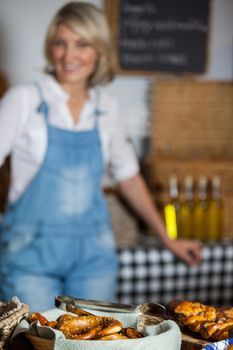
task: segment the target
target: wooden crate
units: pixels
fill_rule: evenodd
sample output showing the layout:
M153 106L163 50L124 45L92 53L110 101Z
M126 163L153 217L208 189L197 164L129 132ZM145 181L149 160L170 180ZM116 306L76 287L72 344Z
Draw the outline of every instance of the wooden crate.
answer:
M178 79L176 80L166 80L156 82L152 87L151 99L150 103L151 109L151 123L150 127L151 137L151 148L152 152L160 155L179 156L216 156L220 157L233 156L233 82L198 81Z
M174 158L159 156L149 156L144 162L143 167L145 176L154 196L156 202L163 204L169 200L169 194L168 189L169 177L173 174L177 176L180 184L184 184L184 178L188 175L193 176L194 180L198 181L199 177L203 175L210 179L212 176L216 175L220 177L221 181L221 192L224 204L224 237L233 239L233 162L233 158L226 159L206 158L191 159L183 158ZM183 188L182 185L180 188L181 200L183 196Z

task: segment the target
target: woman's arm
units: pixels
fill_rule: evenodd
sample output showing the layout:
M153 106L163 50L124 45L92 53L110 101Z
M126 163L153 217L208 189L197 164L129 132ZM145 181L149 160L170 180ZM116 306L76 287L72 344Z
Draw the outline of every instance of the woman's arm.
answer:
M0 166L3 164L5 159L10 153L20 137L27 122L28 109L28 105L26 95L26 89L18 86L7 91L5 95L1 98L0 103Z
M140 174L134 176L129 179L119 182L118 187L119 191L122 196L131 207L139 216L157 235L164 245L178 257L188 264L191 265L197 265L201 260L201 247L199 242L192 240L172 240L168 237L166 229L163 221L153 202L150 194L145 182Z

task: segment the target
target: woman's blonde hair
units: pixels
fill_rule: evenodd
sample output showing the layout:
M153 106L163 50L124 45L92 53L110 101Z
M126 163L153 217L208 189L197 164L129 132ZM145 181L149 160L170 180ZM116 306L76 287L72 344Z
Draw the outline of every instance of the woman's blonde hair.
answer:
M58 27L61 23L66 25L87 40L96 50L98 54L98 61L95 72L94 72L89 81L89 87L101 84L105 84L111 81L114 76L114 58L115 58L112 45L112 40L110 30L107 21L103 12L94 5L89 3L76 1L78 2L70 2L65 5L57 12L49 26L45 41L44 51L47 62L46 72L51 71L52 62L51 55L51 46Z

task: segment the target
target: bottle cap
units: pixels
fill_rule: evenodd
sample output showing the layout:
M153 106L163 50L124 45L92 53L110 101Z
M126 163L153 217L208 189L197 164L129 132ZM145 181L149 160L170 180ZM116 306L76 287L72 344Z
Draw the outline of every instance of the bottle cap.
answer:
M176 198L178 195L178 181L176 176L175 175L171 175L173 176L170 176L169 180L170 194L172 198Z
M174 186L172 185L177 186L178 180L177 181L177 176L173 175L171 177L170 175L169 182L170 186Z
M220 181L221 183L220 178L219 176L213 176L212 179L212 186L215 188L219 188L220 186Z
M205 176L200 176L199 181L199 186L202 187L206 187L207 185L207 177Z
M190 176L186 176L185 179L185 187L192 187L193 185L193 177L189 175Z

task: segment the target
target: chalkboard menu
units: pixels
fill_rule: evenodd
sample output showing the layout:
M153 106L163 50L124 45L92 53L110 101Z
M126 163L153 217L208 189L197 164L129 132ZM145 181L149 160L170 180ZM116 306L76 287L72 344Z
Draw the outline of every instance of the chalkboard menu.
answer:
M111 26L116 39L116 44L117 58L119 71L132 72L159 72L200 74L206 72L209 31L209 24L211 0L105 0L106 12Z

